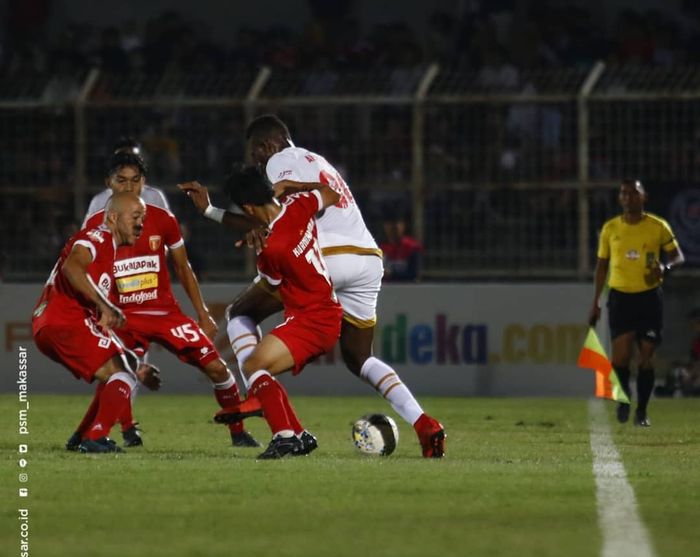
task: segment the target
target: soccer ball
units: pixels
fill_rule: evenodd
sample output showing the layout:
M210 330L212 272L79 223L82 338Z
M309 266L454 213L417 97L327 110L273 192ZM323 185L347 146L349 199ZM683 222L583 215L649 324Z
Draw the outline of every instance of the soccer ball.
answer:
M362 454L373 455L387 456L393 453L397 446L399 437L399 432L395 421L390 417L380 414L369 414L361 417L352 425L352 439L355 446Z

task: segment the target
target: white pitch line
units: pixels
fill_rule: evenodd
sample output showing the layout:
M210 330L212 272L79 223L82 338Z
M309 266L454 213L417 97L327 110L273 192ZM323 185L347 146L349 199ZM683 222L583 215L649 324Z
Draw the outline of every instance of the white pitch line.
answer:
M593 399L588 402L591 422L590 440L593 457L593 468L597 490L597 504L599 524L603 539L601 557L654 557L655 553L647 530L639 516L635 494L627 479L626 472L619 453L613 441L607 416L601 400Z

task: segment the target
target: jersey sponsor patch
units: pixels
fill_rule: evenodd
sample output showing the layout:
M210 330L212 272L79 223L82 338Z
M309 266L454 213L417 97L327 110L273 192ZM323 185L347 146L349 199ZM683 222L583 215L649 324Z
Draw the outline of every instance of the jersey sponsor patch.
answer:
M114 266L114 274L115 278L123 277L132 275L136 273L142 273L146 271L157 273L160 271L160 261L158 255L154 256L146 256L136 257L115 261Z
M125 293L156 288L158 287L158 275L155 273L144 273L144 274L129 276L125 278L119 278L116 280L117 290L121 293Z
M630 249L625 255L627 259L634 261L640 259L640 254L637 250L633 249Z
M107 273L102 273L99 278L97 285L100 290L105 296L109 296L110 291L112 282L111 276Z
M132 304L141 304L147 301L156 300L158 297L158 290L153 290L151 291L141 291L126 295L120 293L119 298L119 305Z

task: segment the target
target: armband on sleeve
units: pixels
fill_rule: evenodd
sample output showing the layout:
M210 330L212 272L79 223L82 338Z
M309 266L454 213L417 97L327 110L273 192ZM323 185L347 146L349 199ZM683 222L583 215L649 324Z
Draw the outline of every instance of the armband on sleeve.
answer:
M225 212L225 210L217 207L215 207L210 204L205 210L203 214L205 217L216 222L220 224L222 223Z

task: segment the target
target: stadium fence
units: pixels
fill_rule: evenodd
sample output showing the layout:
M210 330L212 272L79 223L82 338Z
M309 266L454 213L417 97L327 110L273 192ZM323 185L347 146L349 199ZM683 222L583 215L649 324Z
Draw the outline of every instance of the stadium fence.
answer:
M224 74L108 75L95 68L82 76L43 76L0 84L0 190L3 196L1 277L7 281L44 280L69 232L82 220L90 197L104 187L104 168L113 144L123 135L136 136L143 144L150 168L149 182L164 189L185 228L192 262L205 280L242 280L252 273L250 254L234 248L232 237L195 214L188 200L173 188L178 181L197 179L210 186L215 203L224 204L219 185L230 162L245 158L244 128L257 113L276 112L289 124L296 143L322 154L345 175L376 238L383 239L382 220L390 215L405 215L411 233L425 245L423 279L588 279L594 265L597 229L617 211L617 188L621 177L640 177L651 192L650 210L669 218L691 263L700 263L700 68L614 68L597 61L592 67L523 72L509 67L472 72L433 64L412 68L343 72L329 69L289 73L268 68Z

